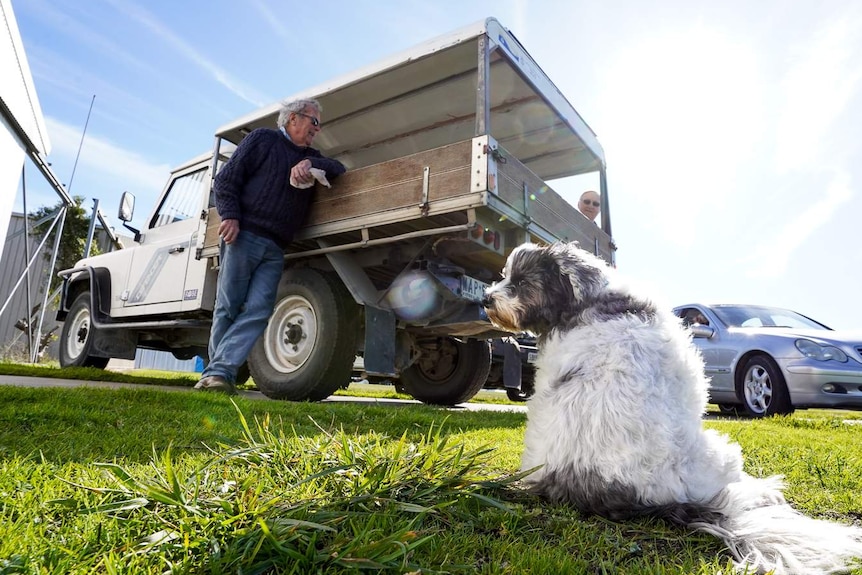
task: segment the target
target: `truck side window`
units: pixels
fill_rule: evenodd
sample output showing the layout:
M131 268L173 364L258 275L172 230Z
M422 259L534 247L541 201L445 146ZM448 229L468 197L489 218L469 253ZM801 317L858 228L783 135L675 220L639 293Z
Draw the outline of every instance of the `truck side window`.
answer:
M180 221L197 216L200 208L202 188L206 183L207 168L202 168L196 171L186 174L175 179L171 185L149 227L154 228Z

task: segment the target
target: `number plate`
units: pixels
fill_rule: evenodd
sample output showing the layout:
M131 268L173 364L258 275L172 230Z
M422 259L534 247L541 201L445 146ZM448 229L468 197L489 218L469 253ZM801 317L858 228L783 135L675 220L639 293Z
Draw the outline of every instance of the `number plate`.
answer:
M476 302L481 302L484 297L485 291L490 285L465 275L461 277L461 296L466 299Z

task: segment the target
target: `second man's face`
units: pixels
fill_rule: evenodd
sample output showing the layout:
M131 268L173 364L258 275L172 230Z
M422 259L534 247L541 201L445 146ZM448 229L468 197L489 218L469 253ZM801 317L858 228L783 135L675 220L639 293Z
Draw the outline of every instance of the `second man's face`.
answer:
M598 194L592 193L586 193L579 199L579 210L591 220L595 220L599 212L600 202Z

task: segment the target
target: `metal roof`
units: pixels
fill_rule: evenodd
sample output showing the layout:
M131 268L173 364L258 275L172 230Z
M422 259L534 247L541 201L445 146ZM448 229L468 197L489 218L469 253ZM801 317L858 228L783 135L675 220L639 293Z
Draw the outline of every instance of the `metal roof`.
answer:
M324 128L316 137L314 145L326 155L338 159L350 169L368 165L470 138L475 136L480 53L477 40L484 34L491 49L489 64L490 133L503 147L545 180L596 171L604 166L604 153L595 135L568 101L532 59L517 39L494 18L490 18L429 41L379 62L291 96L285 99L316 98L322 103ZM251 130L261 127L275 127L280 104L276 102L219 128L217 135L237 144Z

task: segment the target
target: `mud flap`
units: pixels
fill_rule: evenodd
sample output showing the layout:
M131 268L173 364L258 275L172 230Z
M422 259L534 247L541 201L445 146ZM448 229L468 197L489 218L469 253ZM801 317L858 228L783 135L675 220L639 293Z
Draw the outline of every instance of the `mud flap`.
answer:
M521 389L522 381L522 362L520 350L517 344L507 341L503 341L502 346L504 351L503 374L503 383L505 388L510 389Z
M100 330L96 329L93 333L94 335L92 351L92 356L125 359L135 359L137 347L137 335L130 330L120 329Z
M392 311L365 305L365 332L364 367L366 372L372 375L393 377L397 375L395 368L396 346L396 318Z

